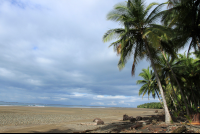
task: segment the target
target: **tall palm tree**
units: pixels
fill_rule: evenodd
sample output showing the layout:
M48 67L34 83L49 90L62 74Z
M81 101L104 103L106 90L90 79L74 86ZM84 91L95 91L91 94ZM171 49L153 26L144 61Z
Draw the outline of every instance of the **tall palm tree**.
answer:
M176 59L175 58L170 56L163 52L162 51L162 55L159 56L159 62L154 64L156 65L155 66L160 69L158 70L160 73L161 77L163 80L167 80L169 81L171 86L171 90L169 91L171 91L173 95L172 95L175 99L179 105L177 106L180 106L180 104L177 97L177 94L175 93L174 86L173 82L175 81L174 78L175 77L173 73L172 73L174 69L176 70L181 68L183 68L178 66L174 63L176 63ZM180 85L179 83L178 85Z
M161 34L166 34L167 30L161 26L154 24L157 20L160 15L159 13L161 8L164 4L152 3L146 7L145 6L143 0L128 0L128 3L122 3L115 5L114 10L108 13L107 18L109 20L115 21L120 23L124 27L120 28L108 30L103 37L104 42L110 41L111 39L115 38L119 39L113 43L109 46L114 46L114 48L120 55L120 59L118 65L121 70L129 58L133 55L132 75L136 74L135 73L135 65L142 59L146 56L148 61L149 59L152 65L155 74L158 85L163 101L165 112L165 122L170 124L171 120L165 97L159 77L154 64L156 58L155 54L158 52L154 49L159 47L160 43L159 44ZM151 11L154 5L158 5L158 6Z

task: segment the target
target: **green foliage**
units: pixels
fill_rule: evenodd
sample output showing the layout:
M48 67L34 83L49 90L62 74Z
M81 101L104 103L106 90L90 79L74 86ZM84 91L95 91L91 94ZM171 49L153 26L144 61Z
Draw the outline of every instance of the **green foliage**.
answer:
M147 103L140 105L137 106L137 108L145 108L158 109L162 109L162 107L161 103L157 102L150 102L152 103Z
M200 46L200 0L168 0L168 9L164 11L160 11L162 7L165 3L160 4L156 3L152 3L146 7L143 0L129 0L126 2L117 4L112 11L108 13L107 18L109 20L117 22L122 25L122 28L111 29L106 32L103 37L103 41L106 42L116 39L111 45L120 57L118 64L120 70L124 68L129 58L133 58L132 75L135 75L135 67L139 61L145 58L151 61L151 64L154 70L143 69L140 75L144 80L137 80L137 84L143 84L139 91L139 95L152 94L152 98L158 97L161 103L148 103L138 106L138 108L162 108L162 101L168 104L164 103L166 108L170 109L170 111L174 111L175 117L179 116L180 111L185 114L186 110L188 116L190 111L190 113L200 112L199 106L200 104ZM189 43L187 54L178 54L178 51L185 47ZM193 54L197 57L191 57L190 49L195 49ZM157 25L156 21L161 18L162 25ZM159 97L160 91L162 94L162 98ZM154 73L158 75L156 80ZM160 82L159 86L157 82Z

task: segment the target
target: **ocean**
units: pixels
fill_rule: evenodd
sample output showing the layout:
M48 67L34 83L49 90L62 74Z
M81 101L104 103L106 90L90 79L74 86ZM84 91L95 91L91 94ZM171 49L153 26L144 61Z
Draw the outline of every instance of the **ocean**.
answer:
M27 103L13 102L8 102L0 101L0 106L18 106L33 107L61 107L76 108L106 108L108 107L93 106L76 105L68 105L54 104L49 104L35 103Z

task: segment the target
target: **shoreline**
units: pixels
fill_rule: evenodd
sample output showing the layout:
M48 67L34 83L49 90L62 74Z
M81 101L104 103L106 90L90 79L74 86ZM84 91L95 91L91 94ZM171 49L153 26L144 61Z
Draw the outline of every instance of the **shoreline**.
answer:
M34 107L14 106L1 106L0 109L0 116L1 120L0 129L0 133L15 132L25 132L29 133L36 132L47 132L53 130L62 130L67 132L66 128L69 128L70 130L77 131L83 131L87 129L94 129L101 126L84 125L80 125L80 123L92 123L93 119L97 118L101 118L104 122L106 124L113 122L119 121L123 119L123 114L127 114L134 117L139 116L146 116L155 114L154 112L156 109L131 108L80 108L58 107ZM161 109L157 109L161 111L163 110Z

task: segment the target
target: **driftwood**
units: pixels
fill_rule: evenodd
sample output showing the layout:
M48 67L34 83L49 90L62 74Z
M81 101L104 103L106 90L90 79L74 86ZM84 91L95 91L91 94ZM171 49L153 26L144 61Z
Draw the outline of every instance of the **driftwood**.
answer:
M186 127L184 126L180 127L178 127L178 128L172 131L172 133L181 133L186 131Z
M139 123L129 128L132 130L134 127L135 129L143 126L142 123Z

